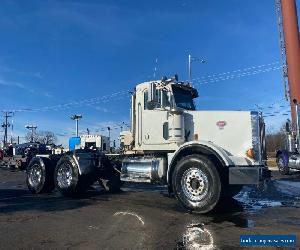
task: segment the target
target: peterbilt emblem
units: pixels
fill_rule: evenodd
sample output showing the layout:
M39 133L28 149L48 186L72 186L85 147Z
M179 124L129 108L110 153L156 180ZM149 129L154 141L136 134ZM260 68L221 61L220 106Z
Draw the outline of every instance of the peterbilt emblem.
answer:
M220 128L218 129L224 129L224 128L226 125L227 124L226 121L219 121L215 124Z

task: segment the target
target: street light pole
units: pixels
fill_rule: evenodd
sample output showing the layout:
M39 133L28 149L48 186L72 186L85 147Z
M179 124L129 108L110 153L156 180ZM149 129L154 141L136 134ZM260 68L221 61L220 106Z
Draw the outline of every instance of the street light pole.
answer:
M192 82L192 62L197 61L199 61L201 63L205 63L205 60L197 58L198 57L193 57L190 53L188 56L188 74L189 78L188 79L191 84Z
M82 115L73 114L75 115L71 116L71 119L74 120L75 120L76 124L76 137L79 137L79 128L78 123L79 121L82 117Z
M25 128L29 130L31 130L31 135L30 142L34 142L34 132L37 128L37 126L35 125L26 125Z
M190 83L192 79L191 76L192 75L191 68L191 56L189 53L188 58L188 71L189 77L189 81Z
M110 141L111 133L111 129L108 125L107 130L108 128L109 137L108 135L109 139L108 137L109 145L109 149L111 152L110 145Z

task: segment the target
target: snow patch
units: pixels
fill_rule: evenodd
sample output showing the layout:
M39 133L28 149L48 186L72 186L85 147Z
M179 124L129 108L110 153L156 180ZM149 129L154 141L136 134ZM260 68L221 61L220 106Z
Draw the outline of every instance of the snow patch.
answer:
M290 196L296 196L295 198L299 199L300 197L300 182L286 181L280 180L276 180L278 181L274 181L276 189L280 192Z
M274 207L278 206L282 206L282 203L283 202L270 199L262 198L256 197L258 198L251 197L250 193L254 191L250 188L246 187L237 195L233 198L243 204L243 207L251 212L254 212L263 208Z

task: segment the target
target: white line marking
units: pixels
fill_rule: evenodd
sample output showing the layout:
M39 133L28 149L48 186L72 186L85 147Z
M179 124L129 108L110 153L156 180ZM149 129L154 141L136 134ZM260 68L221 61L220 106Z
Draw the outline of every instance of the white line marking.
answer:
M141 223L143 226L145 224L143 220L140 216L135 213L131 212L116 212L114 215L114 216L119 215L130 215L136 217Z

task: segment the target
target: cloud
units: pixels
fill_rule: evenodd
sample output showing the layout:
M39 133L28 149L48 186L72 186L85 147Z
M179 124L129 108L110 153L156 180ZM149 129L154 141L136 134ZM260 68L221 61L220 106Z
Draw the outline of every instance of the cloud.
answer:
M29 87L21 83L12 81L9 81L2 78L0 78L0 85L10 87L14 87L25 90L33 94L37 95L41 95L45 97L52 98L54 97L51 93L47 92L39 91Z
M5 80L0 78L0 85L4 86L8 86L17 87L23 89L27 89L26 86L21 83L9 81Z
M101 111L105 113L108 113L110 111L106 108L100 107L101 106L98 106L94 107L96 110Z
M43 92L42 94L46 97L51 98L55 97L50 93L48 92Z
M36 72L32 73L33 72L27 72L20 70L9 67L2 65L0 65L0 72L4 72L18 74L18 75L27 76L35 78L42 79L43 77L43 76L40 72Z

